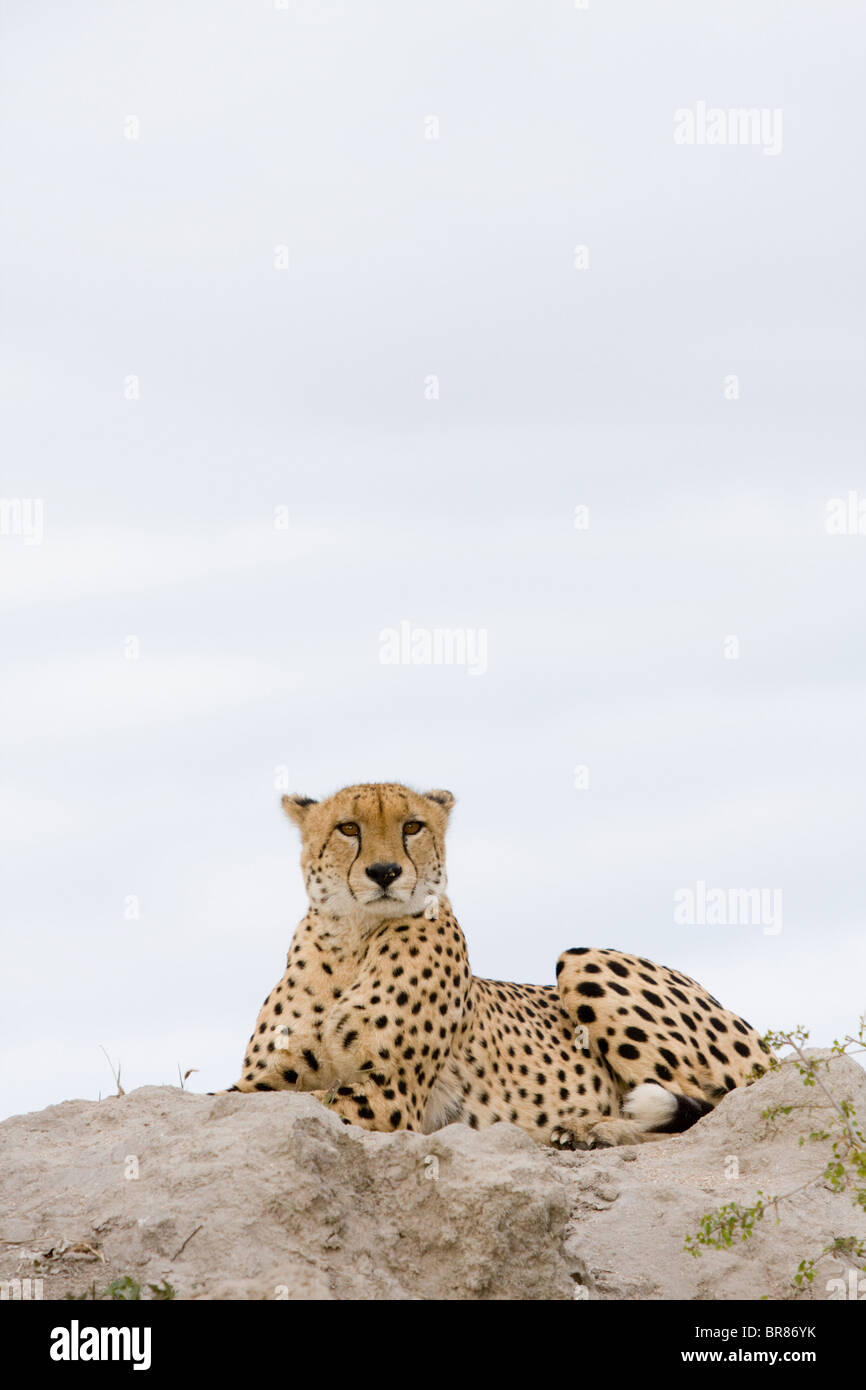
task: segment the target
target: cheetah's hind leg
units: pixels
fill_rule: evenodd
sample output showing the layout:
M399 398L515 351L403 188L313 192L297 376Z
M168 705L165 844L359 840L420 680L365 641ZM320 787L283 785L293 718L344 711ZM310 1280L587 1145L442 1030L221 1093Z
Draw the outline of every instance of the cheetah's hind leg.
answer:
M645 1082L636 1087L623 1098L620 1118L584 1120L569 1128L559 1127L552 1132L551 1143L561 1149L587 1149L649 1142L682 1132L715 1107L711 1103L668 1090L654 1082Z

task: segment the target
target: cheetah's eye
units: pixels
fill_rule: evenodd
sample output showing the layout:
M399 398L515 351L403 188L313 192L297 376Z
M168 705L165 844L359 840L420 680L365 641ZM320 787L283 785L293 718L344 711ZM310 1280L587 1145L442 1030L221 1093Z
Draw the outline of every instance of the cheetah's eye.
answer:
M412 836L418 834L423 828L424 823L416 820L412 820L405 823L404 828L404 834Z
M354 822L346 822L338 825L337 828L342 834L348 837L355 838L359 836L360 832L358 824Z

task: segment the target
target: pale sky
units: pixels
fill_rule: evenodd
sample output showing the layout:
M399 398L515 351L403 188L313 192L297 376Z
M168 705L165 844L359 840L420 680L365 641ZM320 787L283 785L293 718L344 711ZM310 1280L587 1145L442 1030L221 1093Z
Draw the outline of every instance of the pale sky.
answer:
M642 1L444 0L428 3L100 0L50 10L15 0L4 7L0 104L3 412L0 499L41 502L42 537L25 536L8 506L0 535L0 811L3 929L1 1115L113 1090L104 1045L126 1087L176 1082L178 1064L201 1091L233 1083L260 1004L280 976L292 930L305 910L296 832L278 809L282 787L319 797L360 779L450 788L457 797L449 843L450 895L478 975L552 984L557 954L570 945L618 946L686 971L761 1030L805 1024L820 1045L853 1028L866 1003L863 893L866 534L828 534L827 503L866 495L863 403L863 18L855 3ZM380 633L401 625L484 635L487 668L381 664ZM674 921L675 894L698 887L781 893L782 928ZM742 109L764 111L781 145L676 142L677 114Z

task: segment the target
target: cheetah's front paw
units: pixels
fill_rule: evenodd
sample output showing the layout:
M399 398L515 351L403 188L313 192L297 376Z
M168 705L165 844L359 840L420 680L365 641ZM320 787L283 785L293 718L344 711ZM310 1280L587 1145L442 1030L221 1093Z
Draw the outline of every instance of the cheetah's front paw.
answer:
M587 1150L642 1142L647 1136L642 1133L639 1126L632 1121L619 1119L602 1119L602 1120L578 1122L571 1128L557 1127L552 1131L550 1143L559 1150Z
M592 1126L577 1124L573 1128L557 1127L551 1133L550 1142L553 1147L563 1151L586 1150L594 1147L591 1134Z

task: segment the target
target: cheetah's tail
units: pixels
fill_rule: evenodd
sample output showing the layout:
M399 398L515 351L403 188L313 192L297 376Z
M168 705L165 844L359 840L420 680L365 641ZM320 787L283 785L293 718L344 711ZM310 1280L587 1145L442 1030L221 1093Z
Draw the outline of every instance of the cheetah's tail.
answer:
M711 1102L668 1090L652 1081L638 1084L622 1101L622 1115L633 1121L644 1131L659 1133L680 1133L689 1128L715 1107Z

